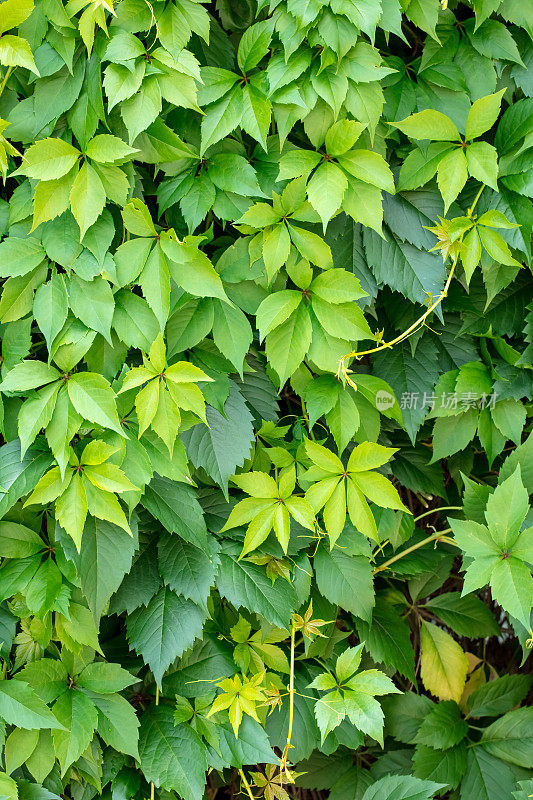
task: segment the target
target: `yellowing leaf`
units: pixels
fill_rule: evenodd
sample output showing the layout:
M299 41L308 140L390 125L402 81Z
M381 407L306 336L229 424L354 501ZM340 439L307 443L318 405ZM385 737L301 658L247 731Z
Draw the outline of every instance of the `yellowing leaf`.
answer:
M468 668L468 661L464 652L451 636L442 629L423 620L421 631L421 677L425 688L441 700L452 700L459 702L465 685Z

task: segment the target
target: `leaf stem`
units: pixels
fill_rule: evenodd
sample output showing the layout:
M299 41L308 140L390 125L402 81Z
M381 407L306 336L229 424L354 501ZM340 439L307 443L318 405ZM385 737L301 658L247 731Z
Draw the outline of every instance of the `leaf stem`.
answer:
M150 800L154 800L155 794L155 787L153 782L151 782L150 787ZM159 688L156 684L155 706L159 706Z
M483 191L485 187L485 184L482 184L470 208L468 209L467 214L468 217L472 217L471 216Z
M389 342L385 342L373 348L363 351L353 351L347 354L340 359L337 373L337 377L348 382L352 388L356 388L355 384L349 377L350 370L345 366L345 361L350 358L359 358L382 350L391 348L402 341L407 338L422 326L427 318L439 305L447 295L457 262L453 260L444 288L438 297L429 306L422 316L413 323L404 331L395 338ZM476 199L471 210L475 207Z
M310 439L314 441L315 438L309 423L309 419L305 405L305 401L302 397L301 400L302 415L306 423Z
M442 511L458 510L462 510L462 507L456 507L451 506L447 507L437 507L429 510L425 512L414 518L414 523L421 519L434 513Z
M294 682L295 660L295 635L296 629L294 624L294 620L291 620L290 668L289 693L289 717L287 739L282 758L282 763L285 767L289 750L292 746L291 742L294 716Z
M373 573L374 575L389 568L391 565L412 552L431 542L440 540L443 535L451 531L451 527L442 531L437 532L427 537L392 557L378 567L374 568ZM448 539L448 543L454 540Z
M0 85L0 98L8 81L8 80L14 69L14 68L15 67L11 66L7 69L1 84Z
M238 771L247 793L250 799L251 800L255 800L254 796L252 792L249 784L242 768L238 768Z

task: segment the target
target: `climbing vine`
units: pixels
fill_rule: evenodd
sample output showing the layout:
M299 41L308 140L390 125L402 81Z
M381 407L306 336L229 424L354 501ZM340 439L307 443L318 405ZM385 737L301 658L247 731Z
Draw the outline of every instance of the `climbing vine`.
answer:
M0 0L0 642L0 794L7 800L146 800L246 798L272 800L522 800L533 795L533 713L530 706L533 586L533 436L533 284L530 277L533 175L533 12L519 0L108 0Z

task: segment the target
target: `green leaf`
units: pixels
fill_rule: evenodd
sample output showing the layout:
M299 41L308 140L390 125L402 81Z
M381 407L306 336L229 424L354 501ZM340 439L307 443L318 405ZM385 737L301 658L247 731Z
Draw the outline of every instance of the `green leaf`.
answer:
M168 259L171 274L175 281L186 291L193 295L203 297L215 297L230 303L224 290L220 278L205 254L192 244L180 243L170 239L161 239L161 248Z
M459 131L450 118L441 112L436 110L429 109L412 115L401 121L392 124L408 136L417 139L426 139L434 141L460 141L460 136Z
M182 437L189 457L196 467L203 467L228 497L228 480L249 456L254 440L251 414L247 407L243 397L233 382L231 382L229 396L225 403L223 414L210 406L206 409L207 425L200 424L183 433Z
M427 601L426 606L434 611L444 623L461 636L467 636L471 638L499 635L499 628L488 606L473 595L461 596L459 592L449 592L434 597Z
M426 781L407 775L389 775L378 780L367 789L363 795L362 800L432 800L432 798L439 789L443 788L443 784L435 783L432 781Z
M533 716L533 709L524 707L510 712L495 721L489 727L484 729L481 739L481 746L492 755L512 764L528 768L531 762L533 747L533 736L531 724Z
M517 63L522 63L517 46L510 32L504 24L494 19L487 20L473 33L469 37L472 45L480 54L489 58L500 59Z
M407 10L407 15L412 22L430 35L439 43L435 28L438 20L438 6L429 0L415 0L411 2Z
M490 129L499 115L501 103L505 90L504 89L494 94L491 94L476 100L473 104L468 114L466 125L465 137L467 141L474 139L481 135Z
M48 282L38 287L35 294L33 309L34 317L46 341L49 352L56 337L60 332L67 318L68 308L68 295L63 275L53 274Z
M352 120L340 120L333 125L327 133L325 139L325 145L327 153L332 156L337 157L346 153L352 148L361 135L365 126Z
M88 746L92 738L97 725L97 711L91 700L79 690L70 689L61 695L54 705L54 712L65 729L53 731L54 748L61 767L61 772L63 776L69 766L78 759Z
M243 34L239 43L237 58L239 67L244 75L258 64L268 51L272 34L272 27L270 23L265 21L257 23L246 29Z
M63 728L62 720L54 715L37 694L25 681L16 679L8 681L4 680L0 682L0 717L8 724L23 727L30 730L45 728Z
M481 800L498 800L502 797L508 796L512 791L516 782L515 777L507 765L499 759L492 756L481 747L477 746L467 749L467 766L460 790L465 797L475 797Z
M34 6L33 0L23 0L19 3L18 0L5 0L3 11L3 18L0 27L0 32L3 33L19 25L27 19L33 10Z
M374 596L372 572L368 558L362 554L351 554L337 546L330 550L321 545L314 556L314 564L318 588L322 595L331 602L344 608L363 620L370 621L372 614L372 609L374 605ZM356 594L351 590L353 585L359 586Z
M100 134L91 139L86 148L86 155L93 160L99 163L108 164L120 164L130 159L131 156L138 151L134 148L130 147L117 137L109 134Z
M197 800L204 791L205 773L207 769L206 750L198 734L187 724L175 725L171 707L161 706L157 708L151 708L143 714L140 732L139 751L141 768L147 780L170 791L175 791L186 800Z
M97 172L86 160L74 180L69 196L72 212L80 228L81 240L83 238L87 230L96 220L101 213L106 203L106 194L101 180Z
M46 386L31 396L24 404L19 413L18 420L18 428L21 447L21 456L23 456L30 444L32 444L38 432L49 424L53 414L60 386L57 381Z
M0 257L2 261L0 268L0 275L3 277L10 277L25 275L35 269L42 263L46 256L45 250L37 238L30 236L24 238L20 237L7 237L0 245Z
M477 409L470 409L462 413L455 416L445 417L441 417L436 420L433 431L433 455L431 461L432 463L438 461L466 448L475 436L478 424L479 416Z
M21 678L30 685L30 686L45 703L50 703L57 699L67 688L68 673L64 665L61 661L48 658L42 658L37 661L26 664L20 674Z
M5 758L6 772L10 774L24 763L33 753L37 745L39 738L39 731L29 731L22 728L16 728L8 737L5 743Z
M393 194L395 190L393 177L389 167L381 155L372 151L361 149L356 149L339 158L339 164L352 176L366 183L368 183Z
M142 82L142 90L121 102L120 112L129 135L130 146L140 133L146 130L157 118L161 111L162 105L161 90L156 75L151 75ZM129 79L133 80L133 76L129 75Z
M185 484L155 475L151 482L146 488L142 501L144 506L163 526L169 532L176 533L186 541L202 549L207 547L207 531L201 508L193 488Z
M47 181L60 178L68 173L81 156L80 151L62 139L56 138L45 138L40 140L25 151L25 161L18 171L30 177L38 180Z
M436 780L453 788L458 788L466 769L468 749L466 743L462 742L460 744L443 751L436 750L428 746L420 745L416 747L413 759L413 772L416 778Z
M401 399L404 394L412 395L420 397L420 392L430 394L432 393L439 374L437 362L438 356L437 348L431 339L425 337L418 343L414 355L408 344L404 343L399 344L390 351L377 355L375 361L375 374L384 379L390 384L397 398ZM401 411L404 424L412 442L426 414L426 410L420 402L412 405L408 402ZM427 460L424 458L424 469L427 473Z
M224 191L232 192L246 196L265 196L259 186L256 173L253 167L244 157L230 153L220 153L212 156L209 161L208 176L216 187Z
M0 390L4 392L15 391L25 392L43 385L48 384L60 378L60 373L53 367L42 362L41 361L23 361L10 370L0 385Z
M498 172L497 153L494 147L485 142L473 142L466 150L466 160L469 174L481 182L487 184L497 192L497 182Z
M75 275L71 279L69 285L69 298L70 306L74 314L88 327L102 334L111 345L111 326L115 305L111 288L107 280L101 277L97 277L90 281L83 280Z
M238 308L216 300L214 306L213 337L216 345L221 352L233 365L243 378L243 363L253 339L252 329L244 313Z
M118 752L128 754L138 761L138 731L139 723L133 706L124 698L116 694L103 695L92 692L87 692L98 711L98 732L104 741Z
M503 264L510 266L521 266L519 262L513 258L509 247L500 234L489 228L483 226L478 228L478 232L482 243L484 247L493 259Z
M465 185L468 176L467 161L465 154L462 149L458 148L445 155L439 163L437 171L437 180L440 191L444 201L445 213L451 204L456 198Z
M363 620L357 619L356 624L360 639L365 642L365 647L376 662L382 662L388 666L393 668L410 680L414 677L414 657L409 628L396 609L378 595L376 599L376 604L373 610L371 625Z
M201 139L202 141L200 153L202 156L208 148L228 135L240 124L243 112L242 94L236 87L219 100L211 105L207 110L202 119L201 126Z
M308 183L307 190L310 203L320 216L325 230L330 219L340 208L348 182L346 176L338 166L330 161L324 161L316 170Z
M267 152L267 137L270 126L271 118L271 104L264 94L251 83L244 86L242 94L242 115L240 123L244 131L260 143L264 151ZM231 114L235 113L231 107Z
M525 699L533 681L530 675L503 675L502 677L496 678L478 687L469 697L467 703L470 717L494 717L499 716L513 709Z
M328 245L316 234L303 228L295 226L291 224L289 227L290 236L293 243L302 256L322 269L328 269L332 264L332 260L331 251Z
M70 400L75 409L83 418L103 427L111 429L124 436L117 413L113 390L107 380L100 374L85 372L72 375L69 379L67 385Z
M262 340L267 334L286 321L300 305L302 298L298 292L291 290L284 290L268 295L262 302L256 312L257 326Z
M102 662L93 662L85 667L81 672L77 679L77 685L82 688L106 694L120 691L135 682L135 678L124 670L117 664Z
M170 311L170 278L168 266L159 242L152 249L147 258L138 281L142 288L143 294L157 319L161 330L163 331Z
M395 290L401 292L413 302L425 303L429 292L436 297L441 293L445 279L445 268L441 256L418 248L390 232L383 238L365 228L363 237L368 263L375 277ZM424 344L430 339L424 339L419 345L425 350ZM410 358L416 358L416 349L414 355L410 347Z
M2 796L6 798L6 800L18 800L18 789L16 781L10 777L5 773L0 773L0 791L2 792Z
M298 367L308 352L312 336L311 322L307 308L301 303L288 319L268 334L266 342L267 358L279 377L279 382L282 386Z
M527 628L529 624L530 616L533 605L533 579L530 568L519 558L512 557L496 559L490 578L490 583L494 598L509 613L520 621Z
M290 236L287 227L283 222L264 230L263 235L263 258L269 279L271 279L287 261L289 257L291 246Z
M51 464L52 460L49 455L31 447L21 459L20 441L14 440L0 447L0 486L4 491L0 496L0 515L4 516L15 503L34 489L39 480Z
M180 597L168 587L163 587L151 600L148 605L137 609L130 614L127 621L127 633L130 646L136 650L150 667L159 686L165 672L175 659L182 655L201 634L206 615L194 602Z
M456 745L468 735L468 725L462 716L458 705L452 701L444 701L433 707L431 711L424 719L415 739L416 743L426 745L439 750L445 750Z
M23 525L12 522L5 521L0 523L0 556L7 558L24 558L35 554L41 551L44 547L44 543L40 536L33 530Z
M236 607L253 608L270 622L278 627L287 628L292 613L299 604L294 588L290 583L278 581L273 586L271 580L267 576L264 568L244 559L239 560L238 555L241 548L227 541L222 546L220 553L220 566L216 584L221 595L225 597Z
M79 555L75 553L69 554L76 565L76 569L81 583L81 589L95 618L98 620L107 607L108 601L121 584L123 578L131 568L135 545L133 537L121 528L109 522L91 517L87 520L84 528Z
M187 542L175 535L165 535L158 540L158 548L159 568L164 582L177 593L201 606L205 606L211 587L214 582L216 570L212 558L202 550Z

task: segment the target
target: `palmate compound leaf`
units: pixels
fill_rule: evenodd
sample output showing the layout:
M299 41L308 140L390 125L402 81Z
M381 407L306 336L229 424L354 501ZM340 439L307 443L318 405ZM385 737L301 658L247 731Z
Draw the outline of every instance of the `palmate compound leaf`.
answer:
M363 643L346 650L337 658L334 673L324 672L320 674L309 684L309 688L316 689L320 692L327 692L315 702L315 717L321 733L322 741L341 724L346 717L357 729L383 744L383 726L384 716L376 696L399 692L391 680L383 673L378 670L359 670L361 659Z
M487 526L471 520L450 520L456 541L470 561L466 567L463 592L466 593L490 583L494 597L506 611L519 620L527 629L533 602L533 580L529 566L532 556L533 529L520 530L529 510L529 497L521 479L520 464L513 473L498 485L493 493L488 497L484 514Z
M533 592L529 500L518 484L506 484L519 462L524 487L533 490L528 440L520 444L532 400L528 273L531 235L532 24L527 2L487 0L458 4L430 0L278 1L210 4L209 12L190 0L149 4L4 0L0 5L0 172L5 177L0 200L1 441L0 456L1 650L5 661L0 696L27 682L43 706L10 710L0 794L11 800L105 797L198 800L216 784L218 795L247 790L271 800L295 793L275 756L285 749L291 712L289 681L291 614L328 620L322 628L296 632L292 745L286 752L302 788L330 791L331 800L426 800L451 795L458 800L524 800L532 793L528 668L506 675L512 640L497 641L499 609L508 612L526 656ZM68 457L96 438L118 448L108 462L132 481L119 500L132 537L91 498L80 549L54 523L54 501L22 507L56 459L61 475L75 470ZM310 682L320 673L349 673L353 630L366 645L364 666L377 681L375 666L412 683L421 658L421 690L348 707L379 738L381 705L388 710L384 753L345 718L321 743ZM249 560L242 527L221 530L232 507L250 475L270 475L277 488L294 464L299 490L315 492L311 532L293 524L286 556L269 533ZM207 427L180 405L181 387L170 404L164 369L141 402L121 388L126 374L140 367L161 333L171 365L197 363L206 371ZM258 708L259 722L245 714L236 736L223 711L201 730L215 684L238 675L250 650L254 670L264 642L274 641L266 679L269 707ZM444 541L418 546L427 533L393 525L395 486L430 533L446 526L436 506L462 505L466 522L452 520L464 557L464 576ZM456 388L464 413L425 423L436 381L469 361L486 372L485 395L498 394L495 408L478 408L476 368L463 369ZM392 460L359 470L364 505L347 496L344 468L354 452L378 443L397 450ZM304 440L314 436L335 469L306 481L310 464ZM464 661L456 635L473 666L474 638L493 637L459 698ZM82 518L79 492L57 500L59 521ZM357 390L337 378L340 359L354 349L372 352L349 363ZM288 298L287 316L266 333L269 305ZM194 714L175 726L175 694L189 700ZM245 647L231 638L240 613L250 627ZM390 415L380 404L390 385L399 402ZM193 413L203 420L204 401L189 394ZM399 556L389 569L372 576L372 565ZM458 235L445 260L447 242L437 237L451 231ZM48 718L56 704L68 732ZM5 525L30 533L7 537ZM118 663L138 681L130 686ZM157 706L153 671L162 689ZM137 715L143 726L137 753ZM359 278L368 297L353 289ZM436 300L431 316L416 323Z

